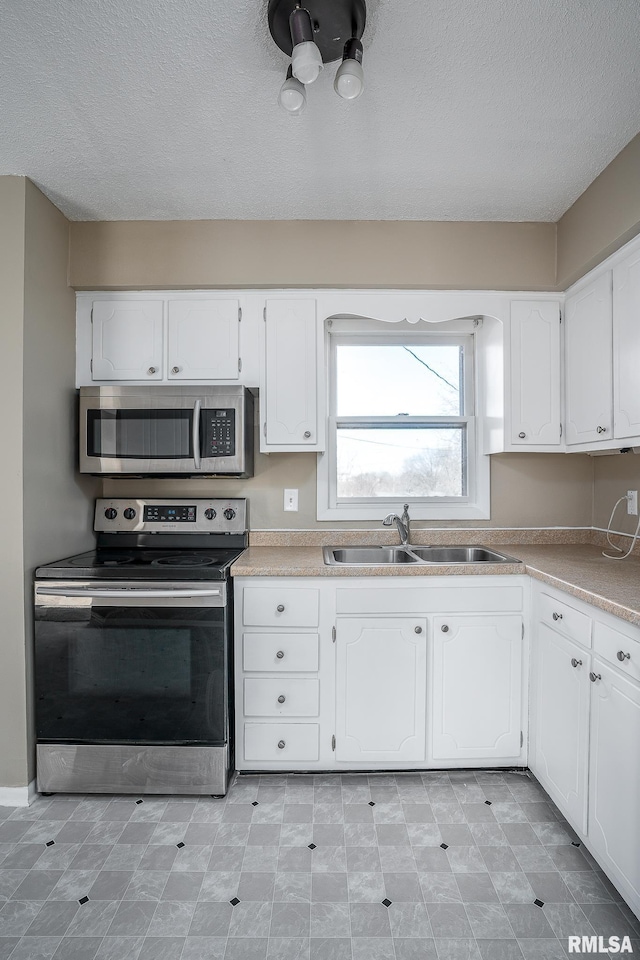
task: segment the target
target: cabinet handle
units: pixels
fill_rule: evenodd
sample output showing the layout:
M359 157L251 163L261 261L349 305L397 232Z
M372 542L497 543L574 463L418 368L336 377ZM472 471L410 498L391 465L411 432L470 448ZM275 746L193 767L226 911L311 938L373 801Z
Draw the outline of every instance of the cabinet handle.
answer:
M304 432L304 437L305 439L309 439L311 436L311 432L307 430L307 431Z
M449 626L445 624L444 623L441 627L441 631L445 633L449 631Z
M182 369L178 366L175 366L171 368L171 373L175 375L179 373L181 370Z
M284 740L280 740L277 745L278 747L278 749L284 749L286 745L286 743Z
M591 681L595 683L595 682L600 680L602 679L600 674L595 674L594 672L590 672L589 676Z
M596 431L599 434L605 433L607 428L603 426L597 426Z
M526 434L524 431L520 431L522 432L519 432L518 436L520 439L524 439L526 438Z
M630 660L630 654L629 652L625 653L621 650L620 649L617 653L617 658L620 662L624 662L624 660Z
M414 632L417 634L421 634L422 632L422 628L421 626L417 626L414 628Z
M285 695L281 695L277 698L279 703L281 704L285 702Z
M157 372L157 368L153 366L150 366L147 371L148 375L152 375L156 373Z
M572 657L571 661L571 665L575 668L579 666L582 666L583 661Z
M278 613L284 612L285 608L286 607L282 604L278 604L276 609Z
M553 620L556 621L563 619L563 614L561 613L553 612L552 615Z
M284 658L285 655L283 651L279 650L278 652L277 650L276 657L280 660Z

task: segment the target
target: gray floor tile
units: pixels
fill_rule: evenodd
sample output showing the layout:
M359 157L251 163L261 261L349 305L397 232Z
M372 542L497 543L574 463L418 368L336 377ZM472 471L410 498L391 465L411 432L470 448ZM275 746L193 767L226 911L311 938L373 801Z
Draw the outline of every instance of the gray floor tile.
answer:
M147 937L186 937L195 911L196 903L164 901L157 904L156 908L147 931Z
M99 874L96 880L87 894L91 900L121 900L133 876L133 871L122 871L114 872L102 870Z
M469 873L486 872L488 869L486 858L482 859L484 850L498 850L502 848L483 848L482 852L477 846L452 846L446 851L453 873Z
M3 902L10 898L13 893L22 882L28 875L29 871L25 869L14 869L6 870L2 869L0 872L0 909Z
M511 848L522 870L529 872L553 872L553 870L558 869L549 855L549 848L543 846L539 844L535 845L513 845Z
M69 869L92 869L101 870L109 854L110 848L105 844L96 844L84 843L70 864Z
M301 902L286 903L274 902L271 920L270 936L279 938L284 937L308 937L310 933L310 904Z
M341 938L350 937L351 933L350 908L348 903L335 903L315 902L311 904L310 919L310 936L316 938Z
M518 941L524 960L567 960L567 953L563 944L556 939L533 939L522 939Z
M426 906L421 902L393 902L388 909L388 913L393 938L404 938L427 939L432 938L432 930Z
M306 847L294 847L280 846L277 864L277 872L311 872L312 866L312 851Z
M79 907L78 902L46 901L26 932L27 936L43 936L47 937L64 936Z
M17 944L11 956L20 960L51 960L56 952L62 939L58 937L23 937Z
M122 899L129 900L142 900L157 901L161 899L162 894L170 875L169 871L154 871L146 870L144 871L138 871L134 874L125 891Z
M345 846L344 824L319 824L317 823L313 825L312 837L315 844L326 846L338 846L340 847Z
M407 833L411 844L419 846L437 846L443 841L444 837L442 833L443 828L453 826L464 826L462 825L449 825L430 823L407 823ZM471 843L471 834L466 842Z
M50 899L55 900L78 900L87 895L99 875L99 871L95 870L73 870L69 869L63 873L50 895Z
M333 873L327 872L312 874L312 901L325 902L348 902L347 876L346 872L341 872Z
M198 872L188 873L186 872L170 873L161 896L161 900L178 901L187 901L192 902L198 900L200 890L202 886L205 874Z
M346 852L347 868L348 872L380 872L381 868L380 859L377 847L347 847Z
M419 878L417 873L393 873L387 872L383 874L386 897L394 902L421 902L423 901Z
M583 903L613 902L618 899L614 888L604 882L602 877L597 875L594 871L569 871L560 874L566 885L576 902Z
M209 902L197 904L189 931L189 937L227 937L233 908L229 903L220 903Z
M283 824L310 824L313 820L313 803L303 804L305 803L289 803L285 802L283 813Z
M346 846L377 846L378 843L376 829L374 824L344 824L345 842Z
M138 960L139 954L143 944L143 937L107 937L103 939L96 955L96 960Z
M501 825L497 823L480 822L470 824L470 829L472 836L472 842L479 846L506 846L508 842Z
M238 903L233 909L229 929L229 936L237 938L268 938L270 930L272 911L272 902L256 902L249 901Z
M351 939L334 939L310 938L310 960L352 960L352 952Z
M583 855L581 850L571 845L558 845L554 846L548 845L545 848L549 853L556 868L561 871L585 871L590 868L590 864Z
M123 901L119 905L108 931L108 936L145 936L156 908L156 903L147 901Z
M499 899L489 874L474 873L462 874L459 873L455 875L461 898L463 903L489 903L493 902L497 903Z
M469 938L450 938L442 939L436 938L435 943L437 951L438 960L482 960L482 958L476 940Z
M425 903L456 903L461 902L462 896L456 878L453 874L439 873L421 873L419 875L419 879ZM457 875L461 877L470 877L474 875Z
M84 842L91 831L93 823L85 821L67 821L57 833L55 838L56 842L67 842L71 843L78 842ZM131 840L126 842L135 842Z
M307 873L287 872L288 873L276 873L274 888L274 900L280 902L310 902L311 898L311 884L312 878L311 873Z
M388 909L380 903L350 903L352 937L391 937L391 930Z
M367 873L369 872L360 872L358 873L348 873L347 877L349 901L353 903L380 903L385 896L385 888L382 872Z
M213 852L216 848L211 845L191 845L186 844L183 848L177 850L177 855L173 863L171 870L175 872L196 872L203 871L210 869L209 865L212 858Z
M617 904L600 903L598 904L583 904L581 908L596 932L604 937L615 936L628 936L637 939L640 922L637 918L629 919Z
M533 904L503 904L504 908L517 939L540 938L554 938L555 935L541 908Z
M268 942L267 938L257 938L233 939L229 938L224 956L224 960L266 960L267 954Z
M18 886L12 895L12 899L26 901L30 900L37 901L46 901L63 875L63 871L45 871L31 870ZM65 897L61 897L58 899L65 899ZM90 882L87 886L91 886Z
M18 937L0 937L0 960L7 960L14 949L18 942Z
M437 954L434 940L430 939L417 940L413 939L394 938L393 942L395 951L395 956L396 960L437 960Z
M521 871L517 872L491 872L489 875L498 895L500 901L504 903L523 903L528 904L532 903L535 898L534 892L524 872Z
M558 902L558 903L565 902L574 903L574 898L560 874L556 872L548 873L538 873L528 872L526 876L535 894L535 897L541 900L545 903Z
M461 903L428 903L428 913L435 939L449 939L472 938L472 931L465 908Z
M390 938L354 938L352 941L352 948L353 960L396 960L393 940Z
M0 938L23 936L44 905L38 902L30 902L12 901L4 904L0 911Z
M42 855L45 848L43 840L41 843L17 843L13 849L8 853L3 862L2 869L30 869L35 865Z
M94 960L98 949L102 941L101 937L66 937L61 940L57 949L54 955L54 960ZM159 956L156 960L160 960Z
M102 937L106 935L117 909L118 904L114 901L90 901L80 906L66 932L66 937L80 936L85 937Z
M162 938L146 937L144 941L139 955L138 960L180 960L183 951L185 937L166 937Z
M310 960L310 944L308 938L272 938L268 941L267 960ZM189 960L183 956L182 960Z
M281 827L279 823L251 823L247 845L268 846L278 846L280 842L280 837Z
M227 938L188 936L185 941L181 960L223 960L227 942Z
M478 939L514 939L513 931L504 909L503 905L491 903L470 903L466 905L466 910L473 934Z
M515 846L531 845L540 843L539 838L530 823L512 822L514 823L502 823L502 829L509 843Z
M503 939L499 940L491 939L478 939L477 944L483 959L484 960L522 960L522 952L517 940L513 939Z

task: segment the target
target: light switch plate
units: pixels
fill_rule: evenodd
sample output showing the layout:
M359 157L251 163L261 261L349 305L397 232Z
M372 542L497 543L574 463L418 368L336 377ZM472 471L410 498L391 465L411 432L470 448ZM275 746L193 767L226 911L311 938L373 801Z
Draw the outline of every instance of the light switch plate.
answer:
M298 489L288 489L284 488L284 511L297 512L298 510Z

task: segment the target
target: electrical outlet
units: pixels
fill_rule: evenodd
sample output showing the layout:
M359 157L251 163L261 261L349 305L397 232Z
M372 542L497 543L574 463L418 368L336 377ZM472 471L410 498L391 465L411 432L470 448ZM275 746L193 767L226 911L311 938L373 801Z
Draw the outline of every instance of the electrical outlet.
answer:
M638 490L627 490L627 511L628 515L637 516L638 514Z
M284 511L298 512L298 489L284 489Z

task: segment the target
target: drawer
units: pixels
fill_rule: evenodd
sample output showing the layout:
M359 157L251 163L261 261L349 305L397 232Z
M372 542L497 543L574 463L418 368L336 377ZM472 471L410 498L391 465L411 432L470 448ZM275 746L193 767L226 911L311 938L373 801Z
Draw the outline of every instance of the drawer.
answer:
M557 599L552 595L540 592L538 602L538 613L541 620L551 626L557 631L587 647L591 647L591 618L563 601Z
M319 590L310 588L279 588L275 587L263 588L250 588L244 589L243 602L243 624L250 626L311 627L317 626L319 621Z
M594 649L596 654L616 667L629 677L640 681L640 648L639 631L631 625L627 627L622 625L620 629L595 620L594 627Z
M319 724L245 723L244 728L244 761L275 761L283 763L306 761L317 761L319 757Z
M243 668L247 673L252 671L285 673L290 672L314 672L318 670L319 662L319 634L300 634L287 632L266 634L258 633L243 633Z
M290 716L294 717L319 716L319 681L314 679L296 679L284 678L245 678L244 683L244 715L249 716Z

